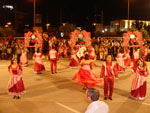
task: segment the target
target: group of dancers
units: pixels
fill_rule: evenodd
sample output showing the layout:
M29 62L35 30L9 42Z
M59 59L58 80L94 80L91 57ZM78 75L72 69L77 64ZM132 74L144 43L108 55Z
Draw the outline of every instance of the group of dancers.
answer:
M109 99L112 100L113 91L114 87L114 78L118 79L118 72L124 72L126 67L131 67L131 58L129 53L130 53L129 49L125 50L125 52L120 51L117 56L116 59L117 62L112 62L112 58L111 55L107 55L106 60L102 65L100 74L100 78L103 78L103 80L98 78L92 71L92 67L93 63L95 65L96 60L96 56L94 48L91 46L86 49L89 50L84 52L82 57L79 58L76 54L77 54L78 50L76 49L72 49L71 54L70 62L69 66L72 68L78 67L76 66L80 65L81 66L78 72L74 75L73 80L74 81L84 86L83 89L87 89L88 87L92 87L98 85L104 86L104 98L105 100ZM137 100L144 100L144 99L146 95L146 78L149 74L145 60L139 55L142 54L135 49L135 51L133 54L134 57L133 62L133 66L131 69L135 74L135 75L132 82L131 89L130 97L131 97ZM21 95L25 92L24 84L22 78L23 69L22 69L21 65L26 67L28 63L25 50L22 50L22 54L20 58L20 62L18 64L16 58L13 58L9 67L8 66L8 70L10 74L10 79L8 85L8 90L9 94L12 94L14 99L20 99ZM34 73L41 74L45 69L42 59L45 57L42 53L40 48L39 47L35 53L34 52L33 58L35 62L34 65ZM54 46L51 46L49 53L48 58L50 61L51 68L51 72L52 74L57 73L57 68L58 54Z
M114 79L118 79L118 72L124 72L126 68L130 68L131 70L131 72L135 73L133 79L131 87L130 97L137 100L144 100L146 95L146 78L149 74L149 72L147 68L146 59L144 59L146 54L143 53L141 53L145 51L135 48L133 52L133 56L131 58L129 49L125 49L125 52L121 51L118 54L116 58L116 63L114 62L112 62L112 56L108 54L106 57L106 61L102 64L100 75L100 78L103 78L103 81L96 76L92 71L92 68L89 66L96 61L96 59L94 60L90 59L90 54L86 53L84 56L83 60L80 61L80 65L81 67L77 74L73 77L73 80L78 83L83 85L85 88L83 89L87 89L89 87L95 86L99 84L100 85L104 85L104 100L110 99L111 101L112 99L113 92L114 86ZM133 59L133 66L131 66L131 62Z
M22 75L23 71L22 66L26 66L28 65L27 54L25 50L26 49L22 50L22 54L20 58L20 62L17 62L17 58L16 57L12 58L11 63L8 68L8 72L10 73L10 79L8 83L8 93L12 95L13 95L13 99L19 99L21 98L21 94L24 94L25 92L24 84L22 79ZM38 74L42 74L43 71L45 71L45 67L43 61L41 60L45 57L44 56L42 53L40 48L37 48L36 52L33 54L34 64L34 73ZM48 59L50 60L51 68L51 72L52 74L57 73L57 63L58 57L57 52L54 48L54 46L52 46L49 52Z

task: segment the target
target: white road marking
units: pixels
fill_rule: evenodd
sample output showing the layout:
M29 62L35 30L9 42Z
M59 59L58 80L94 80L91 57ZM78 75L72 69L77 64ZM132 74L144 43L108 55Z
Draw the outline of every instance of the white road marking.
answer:
M75 110L69 107L58 102L56 102L56 104L62 107L71 111L75 113L82 113L80 112Z
M150 102L149 104L147 103L141 103L144 105L150 106Z

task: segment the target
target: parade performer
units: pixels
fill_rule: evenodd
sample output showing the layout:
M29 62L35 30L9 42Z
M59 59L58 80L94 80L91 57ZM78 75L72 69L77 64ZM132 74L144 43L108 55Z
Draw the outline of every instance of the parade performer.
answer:
M55 71L56 74L57 70L57 64L58 56L57 51L56 51L54 46L52 46L49 52L49 58L51 66L51 71L52 75ZM55 70L52 68L55 67Z
M132 69L133 70L131 71L136 73L134 77L133 78L131 89L130 95L131 93L131 98L138 100L144 100L144 99L146 95L146 78L149 74L146 64L142 58L140 58L137 62L137 67L133 67Z
M108 97L110 100L112 100L112 97L114 85L114 75L117 80L118 78L118 73L116 64L113 64L112 61L111 55L107 55L106 57L106 61L102 66L100 75L101 76L99 77L104 79L104 98L106 101ZM108 86L109 88L109 96L108 93Z
M102 81L99 80L97 76L93 73L90 67L90 64L96 60L97 59L91 60L89 60L89 56L90 55L86 54L84 59L80 62L81 67L79 71L77 72L73 78L73 81L78 82L78 83L83 85L85 87L82 89L88 89L86 88L91 87L99 84L102 85L103 84Z
M20 64L23 66L27 66L28 65L27 54L26 50L24 49L23 48L22 53L20 59Z
M63 48L63 53L64 57L68 57L68 46L67 48L66 44L63 46L64 50Z
M21 77L23 70L20 64L17 64L17 60L15 57L13 60L12 58L11 65L9 65L8 70L10 74L10 79L8 83L8 90L9 94L13 95L13 99L20 99L21 98L21 94L24 94L25 92L24 84L22 79L22 75Z
M76 55L77 51L76 52L73 48L71 52L71 56L70 65L69 63L70 68L75 68L79 65L79 61Z
M124 56L123 52L124 51L120 50L116 57L117 63L117 68L118 72L124 72L125 71L124 60L123 56Z
M59 45L58 52L58 56L63 56L63 51L64 47L63 49L63 43L60 43Z
M124 65L125 67L129 67L131 62L130 57L130 50L128 49L126 49L124 53L124 57L123 55L124 61Z
M96 58L95 49L91 46L88 47L89 51L89 57L92 61L93 60ZM92 65L93 63L96 67L97 66L94 61L91 65L91 69L92 69Z
M88 50L89 48L89 55L90 59L93 59L91 60L95 59L96 55L95 53L95 49L91 46L89 46Z
M140 57L139 52L140 51L136 48L134 48L133 53L133 67L135 68L137 66L137 62Z
M144 47L140 49L141 54L141 58L142 57L145 62L146 60L146 59L148 52L147 48L144 46L142 46Z
M34 67L34 73L41 74L44 70L45 72L45 69L42 59L44 57L40 51L39 47L37 50L38 51L34 53L33 58L35 60Z

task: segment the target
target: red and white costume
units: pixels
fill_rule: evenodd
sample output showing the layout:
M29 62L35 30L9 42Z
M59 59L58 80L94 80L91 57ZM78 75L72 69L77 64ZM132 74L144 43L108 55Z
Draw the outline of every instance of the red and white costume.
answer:
M58 56L63 56L63 47L64 46L60 45L58 51Z
M139 56L139 51L138 50L134 52L133 55L133 66L134 68L137 67L137 62L140 57Z
M149 74L147 67L146 67L142 69L141 68L137 66L138 67L133 67L133 68L132 72L133 71L136 73L133 79L131 88L131 92L130 93L132 98L139 100L144 100L144 99L146 95L146 78Z
M94 61L95 56L96 58L95 49L92 47L89 54L90 59L93 59Z
M100 75L101 76L99 77L104 79L104 97L111 97L109 98L111 98L113 93L114 83L114 75L117 79L118 77L118 73L116 65L115 65L111 62L105 62L102 66ZM109 96L108 95L108 85L109 87Z
M70 68L75 68L79 65L79 61L76 55L76 53L73 49L73 51L71 51L71 56L70 65L69 63Z
M8 68L8 71L12 73L10 76L10 79L8 83L8 90L9 94L15 95L19 95L25 93L24 82L23 84L22 75L21 77L23 70L21 66L21 65L18 64L14 69L14 66L13 68L11 64Z
M142 55L143 60L146 61L147 54L148 52L147 48L143 48Z
M34 67L34 72L36 73L40 73L46 70L45 69L42 59L43 57L42 53L34 53L33 58L35 60Z
M94 60L96 56L95 51L96 50L92 47L89 53L89 58L93 60ZM92 64L95 64L93 65L98 66L94 63L91 63L91 70L92 68Z
M90 67L90 64L84 64L86 63L82 64L81 68L80 69L77 73L78 74L75 74L74 78L73 76L73 81L78 82L80 84L84 85L86 87L90 87L94 86L98 84L101 84L103 82L97 79L99 78L92 72L92 71Z
M123 57L124 59L124 65L125 67L129 67L131 64L130 51L128 50L126 50Z
M118 53L116 57L117 63L117 68L118 72L124 72L125 71L124 58L123 59L124 55L125 54L119 53Z
M67 51L68 53L68 48L65 44L64 46L64 53L63 51L64 57L67 57L68 55Z
M28 64L27 56L27 52L23 50L22 49L22 53L20 59L20 64L23 66L27 66Z
M56 74L57 70L57 65L58 55L56 50L55 49L51 49L49 52L49 57L51 65L51 72L54 73L55 72ZM55 70L52 68L55 67Z

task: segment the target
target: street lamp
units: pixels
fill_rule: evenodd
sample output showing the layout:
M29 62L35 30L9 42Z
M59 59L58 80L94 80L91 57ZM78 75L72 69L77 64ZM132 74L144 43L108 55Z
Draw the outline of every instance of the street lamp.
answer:
M128 0L128 29L129 27L129 22L130 10L130 0Z
M47 31L50 25L48 22L46 25Z
M34 16L33 21L35 27L35 0L34 1Z

